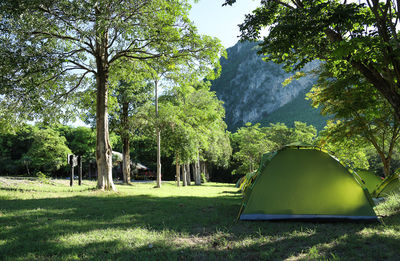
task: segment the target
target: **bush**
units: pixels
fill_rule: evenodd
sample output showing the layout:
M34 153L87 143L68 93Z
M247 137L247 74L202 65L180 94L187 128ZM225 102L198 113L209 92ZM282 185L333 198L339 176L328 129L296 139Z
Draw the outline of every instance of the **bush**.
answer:
M36 174L37 177L40 182L43 183L47 184L50 183L50 180L48 176L40 171L39 170Z
M201 173L201 183L206 183L207 181L206 177L204 173Z

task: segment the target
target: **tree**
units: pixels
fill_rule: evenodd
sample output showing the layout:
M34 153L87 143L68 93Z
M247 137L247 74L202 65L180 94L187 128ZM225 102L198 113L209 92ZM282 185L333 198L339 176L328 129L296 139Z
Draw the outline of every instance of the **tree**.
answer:
M223 143L228 139L223 139L224 133L226 136L226 124L222 121L225 114L221 101L216 98L215 93L209 91L209 85L203 82L199 83L194 86L189 85L177 86L161 97L160 109L159 126L164 142L163 149L164 153L174 155L175 159L177 180L179 186L180 168L181 164L195 163L195 181L197 186L201 184L199 164L200 159L206 160L202 154L208 154L210 158L215 157L215 161L219 155L216 155L219 146L225 146L226 155L229 154L230 143ZM213 145L213 149L209 148Z
M205 161L204 164L210 163L214 166L226 168L229 166L232 154L232 148L230 142L230 137L229 139L230 134L227 130L227 126L222 117L220 120L216 120L210 125L211 135L208 135L208 150L203 151L202 155ZM210 169L208 169L206 164L204 170L206 177L209 177L209 173Z
M236 133L232 134L232 141L238 149L233 155L233 158L241 163L241 165L238 169L233 171L233 174L239 173L240 174L245 174L257 170L260 161L263 154L273 150L275 144L267 138L266 132L261 128L259 123L253 125L250 123L246 123L245 127L239 128Z
M29 171L29 166L32 160L22 156L27 153L33 142L33 133L37 131L37 127L25 124L16 129L10 130L6 132L1 132L0 139L0 173L9 175L13 175L21 173L25 173L28 175L34 174Z
M294 127L292 132L291 137L292 142L298 142L311 145L315 143L315 140L317 136L317 132L316 128L312 125L308 125L305 123L297 121L294 122Z
M67 155L71 154L71 150L66 146L66 140L64 137L60 137L57 132L51 129L39 129L33 133L32 137L33 141L32 144L28 151L23 155L21 160L30 160L30 167L35 171L41 171L46 173L53 172L59 170L63 166L67 166Z
M368 159L368 153L371 149L371 144L366 142L361 136L357 135L353 135L351 139L347 138L343 139L338 139L332 138L331 132L335 132L336 124L334 121L329 121L325 129L321 131L318 137L317 144L321 147L327 150L334 156L340 160L344 164L354 169L369 169L370 165Z
M123 183L130 183L130 171L131 173L130 164L131 161L130 156L130 142L136 129L139 127L136 121L135 116L138 111L139 107L150 100L152 87L146 80L150 77L145 73L147 73L142 64L137 62L138 63L131 63L132 67L130 70L135 72L133 76L125 77L122 71L115 75L116 86L112 88L112 94L116 99L116 103L110 114L110 126L119 134L122 144L122 161ZM130 82L126 82L120 78L130 79Z
M240 128L237 132L232 135L232 143L234 144L235 150L233 158L241 164L237 169L233 171L233 174L245 174L257 170L259 166L259 163L263 154L281 149L285 145L295 142L305 143L311 145L315 142L317 132L315 127L302 122L294 121L295 128L288 128L285 124L281 123L270 124L268 127L260 127L259 123L252 125L248 122L245 126Z
M313 101L313 106L322 106L322 113L333 115L335 120L328 124L327 128L324 130L326 139L333 143L343 143L347 139L361 140L363 143L358 142L358 144L363 146L372 145L378 154L383 164L384 174L386 176L390 175L390 164L396 145L400 138L400 125L395 115L394 110L382 96L360 73L349 66L346 66L342 63L327 63L322 66L318 82L312 89L308 95Z
M195 55L187 56L165 57L161 57L145 64L150 68L149 72L154 83L155 107L155 118L159 120L158 92L159 84L164 82L166 86L177 84L181 86L190 85L198 82L201 80L206 81L214 79L219 76L221 68L219 61L219 56L226 56L226 52L220 44L216 42L209 42L205 47ZM157 165L157 187L161 188L161 132L156 123L155 126L157 146L157 153L156 157Z
M398 34L397 22L400 17L400 7L397 1L390 0L382 2L378 0L352 1L325 0L319 1L295 1L263 0L260 7L247 16L244 23L240 25L241 33L241 39L246 40L258 39L263 28L267 28L268 34L260 44L261 48L260 52L267 55L266 59L279 63L284 63L286 70L299 70L307 63L316 59L327 62L344 63L358 71L374 88L380 92L393 109L398 120L400 120L400 58L399 51L400 41ZM237 0L226 0L225 4L232 5Z
M96 86L96 125L97 137L96 154L98 174L97 188L102 189L116 189L112 180L112 151L109 139L108 107L109 89L109 75L114 70L113 66L123 59L134 60L147 60L159 57L180 57L196 55L200 50L216 51L216 39L199 36L194 26L187 17L189 5L185 0L158 0L144 1L128 0L120 1L110 0L98 1L94 0L78 1L63 0L55 1L7 0L0 3L1 25L1 47L6 49L2 52L1 67L7 68L3 82L14 77L1 94L6 94L6 103L24 106L19 102L24 95L34 89L29 98L30 102L37 105L36 111L49 114L45 101L58 109L61 99L91 84ZM26 56L30 58L26 64L21 56ZM12 63L14 59L21 62L16 64Z
M88 127L84 127L82 126L78 127L74 127L62 125L63 126L58 126L54 128L59 134L61 136L65 137L66 141L66 144L73 154L82 156L83 168L84 170L88 170L90 174L92 164L94 164L96 160L96 134L94 130Z
M265 134L267 139L272 142L272 150L277 150L281 148L281 147L285 145L293 142L292 137L291 139L292 133L292 129L288 128L284 123L277 122L279 123L272 123L267 127L264 128L263 131Z

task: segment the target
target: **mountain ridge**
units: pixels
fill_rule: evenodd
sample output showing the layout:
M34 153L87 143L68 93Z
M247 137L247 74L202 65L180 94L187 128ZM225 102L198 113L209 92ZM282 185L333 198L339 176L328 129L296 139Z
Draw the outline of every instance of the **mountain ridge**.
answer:
M236 45L227 49L228 59L221 58L220 61L222 67L221 76L212 82L211 90L216 92L217 97L224 102L224 106L226 111L226 122L230 131L234 131L248 122L254 123L259 122L263 125L267 125L270 123L282 122L289 126L293 125L293 121L299 120L313 125L319 130L324 127L326 118L320 114L318 109L312 108L309 101L305 99L305 95L316 81L316 77L310 74L293 81L283 87L282 82L294 74L285 72L281 66L270 61L266 62L262 60L262 56L257 54L257 43L247 42L238 42ZM319 65L316 61L308 64L305 68L306 71L311 70ZM302 109L296 110L296 106Z

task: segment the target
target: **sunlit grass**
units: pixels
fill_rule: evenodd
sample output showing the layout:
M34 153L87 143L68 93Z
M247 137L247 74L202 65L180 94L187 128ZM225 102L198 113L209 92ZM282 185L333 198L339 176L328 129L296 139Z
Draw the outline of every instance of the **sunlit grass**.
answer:
M376 208L378 214L383 216L383 224L345 223L341 222L329 223L299 222L251 222L235 221L241 202L241 196L233 185L212 183L200 186L178 187L172 182L165 182L161 189L154 188L155 183L135 183L131 185L117 185L118 192L102 192L94 189L96 183L92 181L84 181L82 186L69 187L69 180L53 180L43 183L33 180L0 177L0 260L284 260L308 260L312 259L323 260L397 260L400 247L400 195L390 197Z

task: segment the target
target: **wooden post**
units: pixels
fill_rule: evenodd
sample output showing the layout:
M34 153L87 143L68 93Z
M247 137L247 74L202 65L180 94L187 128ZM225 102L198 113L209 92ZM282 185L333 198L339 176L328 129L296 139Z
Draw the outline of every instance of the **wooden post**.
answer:
M71 166L70 181L70 184L71 188L73 186L74 172L74 155L70 155L69 157Z
M79 177L79 186L81 186L82 180L82 156L78 156L78 161Z
M180 169L179 158L179 154L177 154L176 157L176 179L177 185L179 188L180 184Z

